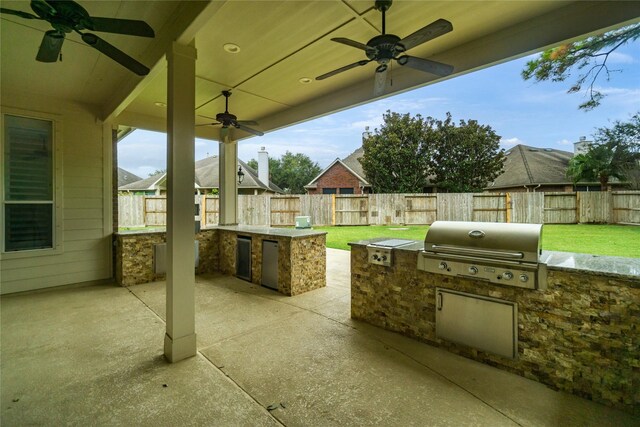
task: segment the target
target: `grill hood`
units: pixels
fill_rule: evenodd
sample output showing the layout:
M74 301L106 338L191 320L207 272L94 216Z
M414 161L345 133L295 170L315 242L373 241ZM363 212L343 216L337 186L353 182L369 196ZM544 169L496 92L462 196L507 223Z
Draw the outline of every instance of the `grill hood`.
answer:
M425 238L425 251L442 254L452 254L531 263L537 263L540 252L542 224L524 224L502 223L443 221L436 221L430 227Z

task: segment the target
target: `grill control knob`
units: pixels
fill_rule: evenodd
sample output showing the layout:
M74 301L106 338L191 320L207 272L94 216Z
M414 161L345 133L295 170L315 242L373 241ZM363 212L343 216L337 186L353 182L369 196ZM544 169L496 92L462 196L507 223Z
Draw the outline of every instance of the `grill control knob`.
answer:
M446 270L447 268L448 267L446 262L443 261L439 263L438 268L441 270Z
M386 261L387 260L387 256L386 255L382 255L381 259L382 261Z
M520 281L523 282L527 282L529 278L528 277L526 274L521 274L519 277Z
M474 266L470 266L472 267L469 267L468 272L473 275L477 274L478 272L478 268Z
M513 277L513 273L508 271L503 273L503 278L506 280L511 280Z
M377 261L379 258L377 254L375 254L372 256L373 260Z

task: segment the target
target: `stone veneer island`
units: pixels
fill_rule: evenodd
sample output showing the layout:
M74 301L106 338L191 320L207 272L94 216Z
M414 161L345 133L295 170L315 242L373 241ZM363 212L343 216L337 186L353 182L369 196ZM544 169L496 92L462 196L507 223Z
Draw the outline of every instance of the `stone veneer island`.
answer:
M640 415L640 259L542 251L541 261L547 263L547 290L531 290L430 273L416 269L419 251L423 248L423 242L393 250L393 266L386 267L369 263L366 245L381 239L351 243L351 314L353 318L441 347L453 352L543 383L555 388ZM444 340L436 336L436 287L509 301L517 303L517 356L512 359Z
M326 286L326 232L321 232L310 229L293 229L243 226L219 226L200 230L195 237L198 242L199 250L198 264L195 268L197 274L216 272L232 275L236 274L236 244L238 236L251 238L251 282L261 286L262 260L262 242L265 240L278 242L278 292L291 296ZM155 281L164 279L165 275L155 273L154 264L154 246L166 242L166 231L125 231L116 234L116 281L123 286L127 286Z

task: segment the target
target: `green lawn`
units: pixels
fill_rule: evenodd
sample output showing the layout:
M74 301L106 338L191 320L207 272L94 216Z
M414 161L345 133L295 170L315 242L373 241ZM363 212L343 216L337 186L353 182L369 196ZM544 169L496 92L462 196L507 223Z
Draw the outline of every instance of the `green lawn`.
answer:
M640 226L635 226L582 224L578 225L551 225L543 225L542 249L547 250L640 258ZM327 231L327 247L350 250L347 243L377 237L390 237L417 240L424 240L428 226L338 226L334 227L314 227L314 230Z

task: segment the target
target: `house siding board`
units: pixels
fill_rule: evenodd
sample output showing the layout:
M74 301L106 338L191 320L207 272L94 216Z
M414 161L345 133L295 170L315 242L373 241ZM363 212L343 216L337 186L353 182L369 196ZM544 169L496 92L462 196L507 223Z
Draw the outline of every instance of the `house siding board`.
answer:
M87 108L74 104L69 104L56 99L46 99L41 97L15 96L2 93L2 108L17 109L27 116L33 111L55 116L62 129L60 137L56 140L62 160L63 170L57 177L56 185L61 185L62 198L57 201L62 207L61 229L56 238L60 245L60 250L48 252L38 251L31 255L25 252L3 254L0 263L2 274L0 293L10 293L85 282L99 281L111 278L110 259L110 238L104 226L105 172L104 144L111 141L103 141L103 125L96 122L94 114Z
M360 187L360 180L350 171L343 165L337 162L315 181L316 189L309 189L309 194L323 194L323 188L353 188L355 194L362 194L362 190Z

